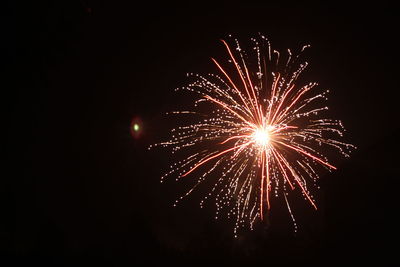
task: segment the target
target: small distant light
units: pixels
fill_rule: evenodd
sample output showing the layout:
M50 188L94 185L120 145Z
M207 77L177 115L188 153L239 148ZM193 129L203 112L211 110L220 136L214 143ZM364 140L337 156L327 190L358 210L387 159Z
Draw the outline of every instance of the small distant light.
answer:
M136 139L140 138L143 134L144 129L142 120L141 119L139 116L135 116L132 120L130 126L130 132L132 137Z

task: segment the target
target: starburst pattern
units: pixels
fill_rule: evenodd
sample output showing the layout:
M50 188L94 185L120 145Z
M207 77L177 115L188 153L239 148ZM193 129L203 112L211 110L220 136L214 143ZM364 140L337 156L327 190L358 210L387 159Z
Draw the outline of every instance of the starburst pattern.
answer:
M200 203L201 208L207 199L214 199L216 206L216 219L223 210L230 217L235 218L234 233L238 228L248 225L251 229L257 219L263 220L271 207L270 196L283 196L295 226L297 228L287 197L288 192L300 192L313 208L317 209L316 201L308 188L317 186L318 173L326 169L330 171L336 169L323 152L331 148L348 157L354 146L337 140L343 135L344 129L340 121L323 117L328 107L322 105L327 99L328 90L316 93L318 84L314 82L305 83L300 80L301 75L308 66L308 62L301 62L301 54L309 45L303 47L294 55L288 48L287 55L283 60L279 52L271 49L269 40L261 35L251 39L253 49L248 51L243 50L236 39L232 39L233 46L222 40L227 52L228 62L222 64L212 58L219 74L202 75L190 73L192 82L178 90L187 90L199 96L192 111L178 111L169 113L198 118L198 122L188 124L172 129L170 140L152 146L172 147L172 153L186 153L183 159L173 164L170 171L162 177L161 182L169 175L174 174L180 179L194 179L188 176L197 176L197 181L193 187L175 203L187 196L207 178L212 179L216 182Z

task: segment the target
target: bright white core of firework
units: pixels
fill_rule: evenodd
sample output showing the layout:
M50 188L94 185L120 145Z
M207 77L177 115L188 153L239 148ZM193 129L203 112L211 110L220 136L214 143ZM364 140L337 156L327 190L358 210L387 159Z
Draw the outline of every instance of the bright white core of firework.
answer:
M254 131L253 136L255 143L256 144L261 147L265 147L269 144L271 139L270 134L268 127L264 128L259 128Z

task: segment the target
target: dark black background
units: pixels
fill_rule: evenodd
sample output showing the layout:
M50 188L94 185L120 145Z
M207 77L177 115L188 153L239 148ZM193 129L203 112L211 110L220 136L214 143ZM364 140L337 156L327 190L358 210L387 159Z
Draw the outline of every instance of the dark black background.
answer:
M264 265L289 264L328 265L363 263L398 264L396 244L399 240L397 218L399 181L398 150L398 52L396 7L382 1L357 5L335 2L322 4L243 4L235 2L213 3L160 4L151 1L139 3L135 1L35 1L29 4L14 2L3 9L3 63L6 67L2 88L2 130L5 134L2 150L5 157L1 174L0 264L11 265L87 266L92 265L119 266L139 264L203 264ZM348 131L347 139L359 147L350 160L339 161L339 171L321 176L320 207L316 213L308 205L294 213L299 222L299 232L295 235L284 205L277 205L267 230L260 225L254 232L243 232L234 240L231 223L223 220L215 221L212 217L213 204L202 210L197 206L201 191L176 208L172 208L173 201L188 188L172 180L161 186L158 179L172 160L167 152L161 150L147 151L147 145L166 139L169 129L177 122L162 115L167 111L176 109L192 100L191 96L173 93L174 88L186 84L185 72L216 72L209 57L224 58L226 54L219 40L232 33L242 40L262 32L270 38L274 47L281 50L311 43L309 79L318 81L322 87L331 89L330 105L335 116L342 119ZM131 120L137 115L143 120L143 136L139 139L131 138L129 131Z

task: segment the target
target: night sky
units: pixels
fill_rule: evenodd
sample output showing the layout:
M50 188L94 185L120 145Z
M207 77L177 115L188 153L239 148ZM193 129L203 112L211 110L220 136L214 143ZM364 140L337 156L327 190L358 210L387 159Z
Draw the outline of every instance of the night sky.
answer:
M216 3L159 4L152 1L70 1L43 1L26 4L13 2L3 9L2 63L7 69L2 80L2 131L5 135L1 150L4 156L0 186L0 266L7 266L97 266L127 266L156 264L193 265L224 264L250 266L266 266L304 264L315 266L376 263L381 266L398 263L399 228L397 219L400 170L399 164L398 83L399 64L398 21L396 8L383 1L358 6L340 2L311 5L266 3L262 4ZM305 78L319 82L321 88L331 89L329 104L332 116L341 119L347 130L345 140L359 147L348 160L337 159L338 172L321 174L320 190L316 193L320 209L316 211L300 198L293 211L300 227L296 235L285 205L278 202L272 207L269 227L259 224L254 231L242 231L237 239L233 238L231 221L213 219L214 206L211 202L203 209L199 208L199 199L206 191L200 189L177 207L172 207L174 200L190 188L191 182L175 182L174 177L160 185L160 177L174 159L166 150L146 150L149 145L167 139L170 129L179 123L179 119L165 116L165 112L188 106L195 99L189 94L175 93L174 88L186 85L186 72L205 73L217 71L210 58L225 59L227 54L219 40L231 33L243 41L259 33L268 36L274 48L282 51L308 44L313 45L306 55L310 65ZM130 126L134 117L142 121L142 134L137 138L131 137Z

